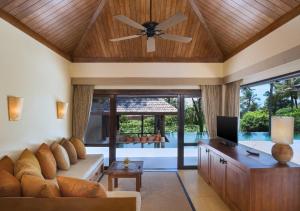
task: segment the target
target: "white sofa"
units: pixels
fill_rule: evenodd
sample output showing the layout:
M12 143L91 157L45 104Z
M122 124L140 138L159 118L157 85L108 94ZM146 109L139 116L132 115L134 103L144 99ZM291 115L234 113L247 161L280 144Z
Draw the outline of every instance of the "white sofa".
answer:
M60 169L57 173L58 176L62 176L73 177L88 180L94 180L92 181L98 180L102 176L104 168L103 169L104 163L104 156L101 154L90 154L86 156L86 159L82 160L78 160L78 163L71 165L70 169L66 171ZM136 210L139 211L141 210L141 196L139 192L133 191L108 191L106 195L110 198L118 198L135 197L136 199Z

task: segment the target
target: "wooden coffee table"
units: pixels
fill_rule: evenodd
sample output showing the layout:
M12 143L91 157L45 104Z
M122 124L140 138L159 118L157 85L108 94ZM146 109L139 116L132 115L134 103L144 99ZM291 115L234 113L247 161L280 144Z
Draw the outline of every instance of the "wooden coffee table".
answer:
M107 171L108 177L108 191L112 191L113 189L113 181L112 181L114 178L114 187L118 187L118 179L121 178L135 178L136 180L136 191L140 192L141 187L142 185L142 181L143 165L143 161L130 161L128 168L124 167L123 161L116 161L111 164Z

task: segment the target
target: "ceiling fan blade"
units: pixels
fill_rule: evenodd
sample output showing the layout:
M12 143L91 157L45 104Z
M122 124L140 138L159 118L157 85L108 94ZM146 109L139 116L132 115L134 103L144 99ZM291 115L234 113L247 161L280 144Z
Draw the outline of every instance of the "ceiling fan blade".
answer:
M165 30L185 20L187 20L187 17L185 16L181 13L179 13L175 14L175 15L160 23L156 26L156 29L161 30Z
M147 51L148 53L153 52L155 52L155 38L153 37L148 37L147 40Z
M167 34L162 34L160 35L159 36L159 37L164 39L169 40L180 42L187 43L191 41L193 39L190 37L181 36L177 35Z
M118 20L119 20L119 21L124 23L134 28L136 28L142 30L146 30L146 28L140 24L127 17L123 15L118 15L113 17Z
M137 38L143 35L130 35L132 36L127 36L118 38L110 39L110 41L114 42L126 40L131 39Z

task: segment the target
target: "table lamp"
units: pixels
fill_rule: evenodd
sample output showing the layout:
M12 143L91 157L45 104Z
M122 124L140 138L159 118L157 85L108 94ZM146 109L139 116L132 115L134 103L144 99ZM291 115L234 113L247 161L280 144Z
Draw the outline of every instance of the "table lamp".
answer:
M283 117L274 116L271 120L271 134L272 140L275 144L272 148L272 155L278 162L282 164L286 164L289 160L290 161L293 156L293 151L290 145L291 144L293 144L294 134L294 118L292 117Z

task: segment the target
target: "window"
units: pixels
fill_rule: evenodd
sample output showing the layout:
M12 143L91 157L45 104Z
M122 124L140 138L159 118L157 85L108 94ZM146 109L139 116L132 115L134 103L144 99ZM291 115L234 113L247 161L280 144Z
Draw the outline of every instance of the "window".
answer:
M295 139L300 141L300 76L294 76L287 78L281 78L257 85L247 86L242 87L240 91L240 132L241 130L240 140L270 140L270 135L269 133L271 125L270 124L271 116L293 116L295 119Z
M109 141L109 127L110 101L109 97L94 97L93 100L91 111L85 138L85 143L88 145L108 145Z

